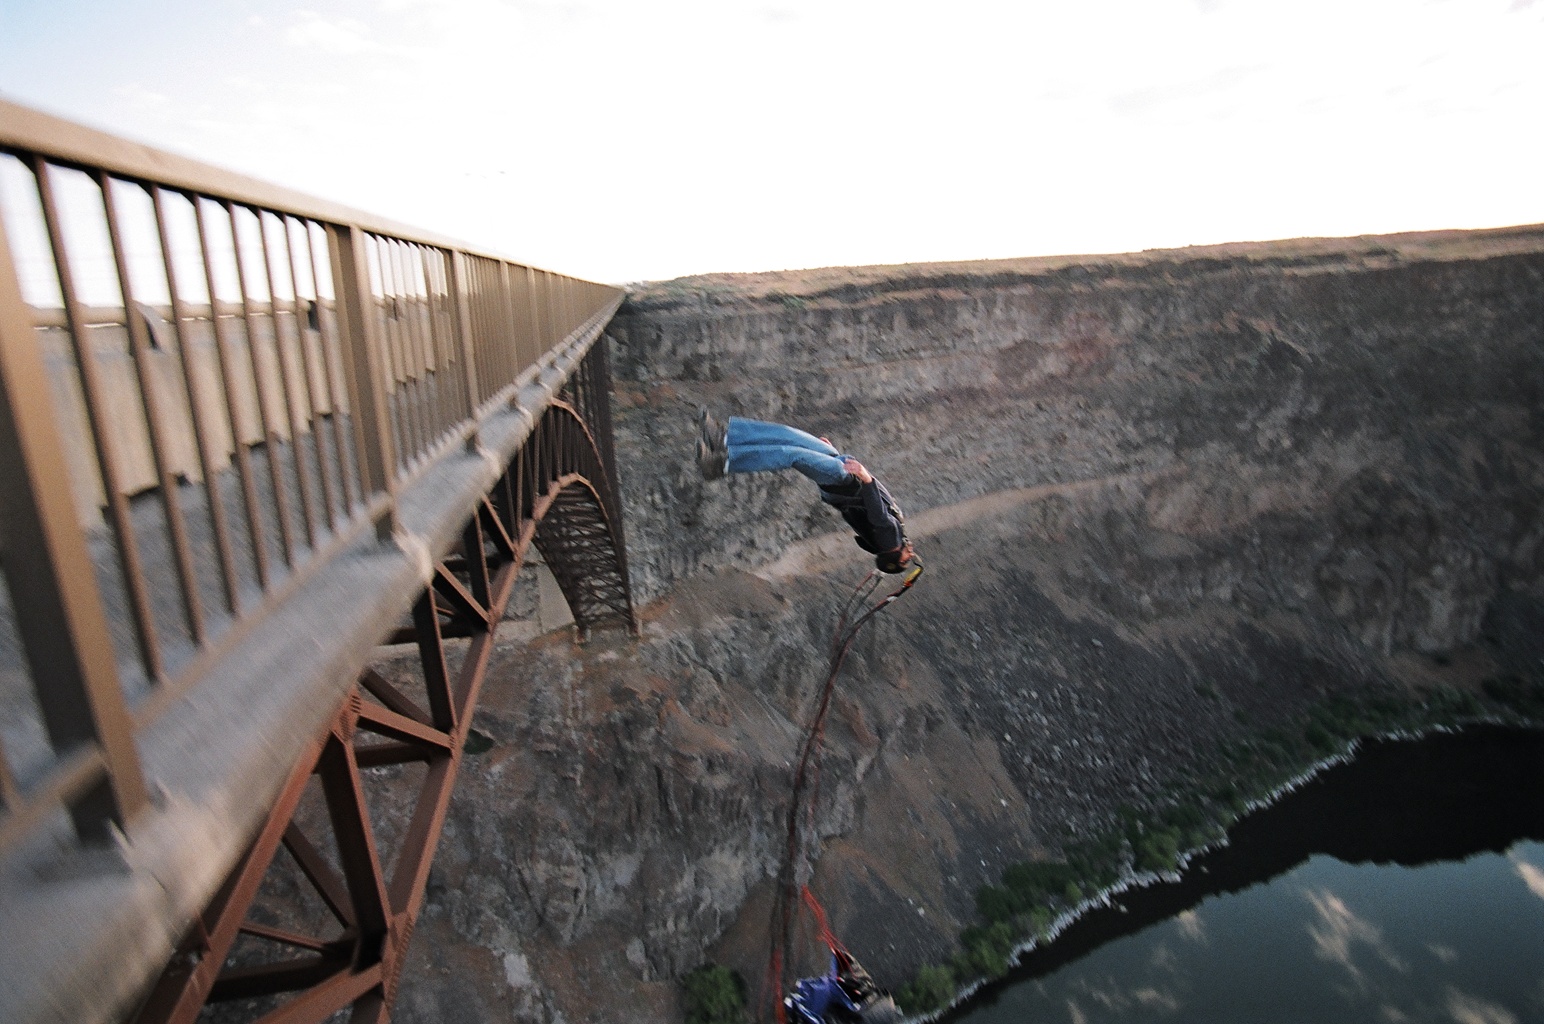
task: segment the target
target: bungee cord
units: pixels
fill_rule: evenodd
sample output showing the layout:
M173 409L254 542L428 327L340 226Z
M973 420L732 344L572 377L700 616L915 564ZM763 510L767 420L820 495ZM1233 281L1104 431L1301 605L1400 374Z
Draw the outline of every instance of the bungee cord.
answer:
M817 845L816 814L819 798L820 762L825 724L838 675L855 640L863 627L912 588L925 569L920 559L914 556L899 588L869 607L868 603L884 578L877 569L871 569L842 604L828 649L828 669L812 721L801 744L787 817L787 829L783 860L779 870L771 920L771 951L763 989L764 999L770 994L777 1024L787 1024L783 995L792 984L790 949L801 899L810 909L819 928L821 940L834 952L847 953L828 926L825 911L809 888L799 877L806 850ZM859 608L868 609L853 619Z

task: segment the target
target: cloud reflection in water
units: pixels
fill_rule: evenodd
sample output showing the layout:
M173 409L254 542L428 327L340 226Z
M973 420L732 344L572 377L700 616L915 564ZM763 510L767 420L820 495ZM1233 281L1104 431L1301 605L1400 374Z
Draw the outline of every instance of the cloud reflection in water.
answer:
M1368 978L1354 960L1354 945L1365 945L1372 954L1386 966L1400 973L1408 973L1410 966L1384 941L1381 929L1353 913L1343 900L1327 889L1317 891L1305 890L1304 894L1317 914L1317 924L1309 923L1307 930L1312 938L1317 958L1342 966L1350 976L1359 994L1368 992Z
M1510 858L1516 872L1532 894L1544 900L1544 870L1525 859L1519 854L1514 852Z
M1518 1018L1506 1008L1474 996L1463 993L1453 988L1447 990L1446 1008L1455 1024L1518 1024Z

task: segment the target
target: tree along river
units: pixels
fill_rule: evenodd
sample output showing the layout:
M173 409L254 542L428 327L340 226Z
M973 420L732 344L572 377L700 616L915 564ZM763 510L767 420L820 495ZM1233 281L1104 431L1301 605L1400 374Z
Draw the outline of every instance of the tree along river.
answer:
M1236 824L1227 845L1193 859L1180 880L1127 891L1072 924L1053 943L1029 952L1007 977L983 990L946 1020L959 1024L1138 1022L1355 1022L1481 1024L1544 1022L1544 734L1487 727L1418 740L1366 743L1353 761L1330 768L1274 805Z

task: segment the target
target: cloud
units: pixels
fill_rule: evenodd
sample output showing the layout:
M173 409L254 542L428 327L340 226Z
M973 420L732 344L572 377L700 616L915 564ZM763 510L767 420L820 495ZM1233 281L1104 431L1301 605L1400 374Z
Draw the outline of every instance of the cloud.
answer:
M388 14L411 13L421 16L432 23L477 23L510 15L541 18L558 21L580 20L595 14L589 5L571 0L375 0L378 9Z
M379 51L383 48L371 38L368 26L352 18L328 19L314 12L302 10L297 13L299 20L286 30L285 39L288 44L299 47L318 49L331 54L350 55Z
M1143 116L1165 107L1182 106L1193 100L1225 96L1233 93L1264 70L1260 67L1233 66L1219 69L1204 76L1116 94L1110 97L1109 106L1115 114L1127 116Z
M113 94L128 102L133 107L141 110L165 108L169 101L167 96L157 91L149 89L138 82L129 82L114 87Z
M1181 934L1188 939L1203 945L1209 943L1205 923L1194 910L1188 910L1181 913L1175 920Z

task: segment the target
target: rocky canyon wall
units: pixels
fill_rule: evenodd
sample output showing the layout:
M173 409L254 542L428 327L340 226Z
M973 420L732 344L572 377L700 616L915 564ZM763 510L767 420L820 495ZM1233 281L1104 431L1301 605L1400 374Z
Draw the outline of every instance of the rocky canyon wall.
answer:
M793 757L821 677L833 612L868 564L804 480L788 474L700 481L690 452L696 407L800 424L862 458L896 493L929 569L920 584L862 637L837 691L822 778L817 886L846 942L890 985L947 954L979 888L1010 862L1054 853L1060 843L1217 765L1219 746L1288 720L1327 694L1383 687L1472 686L1494 672L1539 673L1544 614L1544 227L1247 245L1117 256L699 277L637 288L612 326L618 454L642 639L602 638L578 651L563 633L501 648L477 726L492 743L464 769L397 1015L401 1020L676 1021L677 977L710 957L759 982Z

